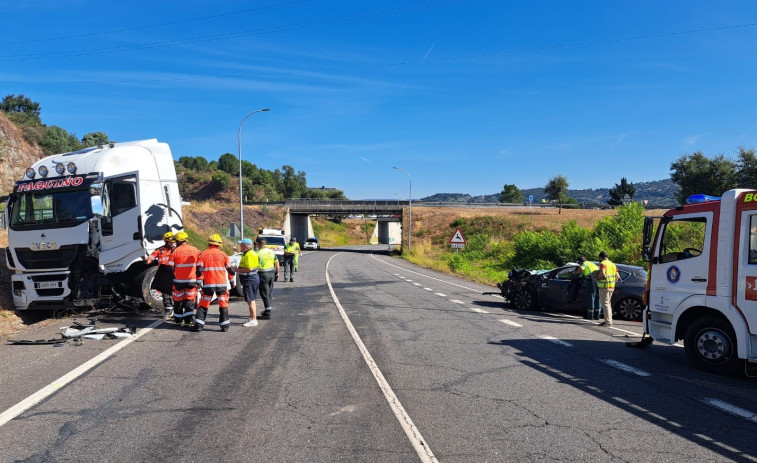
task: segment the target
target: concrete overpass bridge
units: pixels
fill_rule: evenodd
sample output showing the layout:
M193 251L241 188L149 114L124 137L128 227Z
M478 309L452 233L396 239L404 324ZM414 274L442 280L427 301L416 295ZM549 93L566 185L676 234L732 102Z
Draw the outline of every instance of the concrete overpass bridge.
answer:
M360 215L377 221L371 241L377 244L402 244L404 238L403 227L405 216L405 212L409 206L409 201L371 200L356 201L342 200L288 199L285 203L287 211L284 227L285 233L295 237L300 244L314 235L310 219L310 215L322 215L332 217L340 217L352 215Z

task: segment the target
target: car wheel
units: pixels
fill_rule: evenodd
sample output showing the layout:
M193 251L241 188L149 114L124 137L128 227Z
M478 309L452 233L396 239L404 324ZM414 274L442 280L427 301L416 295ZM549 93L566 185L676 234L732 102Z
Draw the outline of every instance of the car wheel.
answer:
M695 321L689 326L684 339L684 346L688 359L698 368L711 373L726 375L735 374L743 363L737 356L736 336L729 321L714 317L705 317Z
M511 301L510 306L518 310L529 310L535 308L535 298L533 292L527 289L521 289L514 294Z
M643 304L641 300L632 297L628 297L622 299L616 303L614 311L622 318L626 320L631 320L640 321L642 316L643 308Z

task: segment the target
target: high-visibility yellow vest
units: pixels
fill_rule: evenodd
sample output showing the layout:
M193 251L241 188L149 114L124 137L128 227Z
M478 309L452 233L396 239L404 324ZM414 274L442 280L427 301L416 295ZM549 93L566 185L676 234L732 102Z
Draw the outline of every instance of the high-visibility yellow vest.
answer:
M583 270L582 275L586 277L588 277L594 272L599 270L598 266L592 262L587 261L582 263Z
M258 251L259 263L259 272L266 272L274 270L275 262L277 258L273 250L269 248L265 247Z
M615 288L616 281L617 267L608 259L606 259L600 262L600 266L604 267L605 278L597 280L597 286L600 288Z

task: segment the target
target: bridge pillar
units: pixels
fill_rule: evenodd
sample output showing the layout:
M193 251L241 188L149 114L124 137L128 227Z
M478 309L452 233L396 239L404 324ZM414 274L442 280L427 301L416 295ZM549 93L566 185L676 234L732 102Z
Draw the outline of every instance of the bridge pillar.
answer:
M300 246L310 237L314 236L312 225L309 214L305 213L293 213L289 210L287 210L287 214L285 218L284 229L286 234L296 239Z

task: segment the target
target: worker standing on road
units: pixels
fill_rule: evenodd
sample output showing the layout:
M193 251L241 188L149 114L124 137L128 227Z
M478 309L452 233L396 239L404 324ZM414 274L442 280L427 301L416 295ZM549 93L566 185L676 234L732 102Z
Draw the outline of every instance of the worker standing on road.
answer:
M301 254L301 249L299 244L294 237L290 238L294 241L294 244L296 248L296 252L294 262L294 271L296 272L298 271L300 254Z
M578 261L579 265L574 274L583 276L582 287L586 295L587 305L587 311L583 319L594 320L598 320L601 315L601 310L600 301L597 283L594 278L599 269L597 265L582 256Z
M250 317L248 321L243 324L244 327L253 327L258 325L256 313L256 299L259 291L260 281L258 273L259 267L259 260L258 255L253 248L253 244L251 238L245 238L237 243L240 244L242 255L237 267L233 270L238 274L244 298L247 303Z
M274 281L278 280L280 267L278 260L273 250L267 247L265 238L259 237L256 241L258 250L259 268L259 277L260 281L259 290L262 301L263 299L264 310L260 317L262 319L270 319L272 310L271 301L273 287Z
M215 293L219 308L219 323L222 332L228 331L230 325L229 312L229 303L228 282L233 281L234 275L228 255L218 248L223 243L221 238L217 233L208 237L208 249L200 253L197 264L198 272L198 280L201 284L202 291L201 298L194 320L194 326L193 331L198 332L204 328L208 309Z
M615 264L608 259L608 254L603 250L599 255L600 264L598 273L596 275L596 280L602 305L602 310L604 314L604 320L599 326L613 326L611 299L616 283L620 278Z
M293 283L293 276L295 265L295 260L297 256L298 248L296 241L294 237L291 237L289 243L285 245L284 252L284 257L283 261L284 267L284 281L287 281L287 276L289 273L289 281Z
M164 309L163 314L166 320L170 320L173 316L173 298L172 294L173 274L173 269L169 264L169 259L175 247L174 234L169 231L163 235L164 245L153 251L145 260L148 265L152 264L154 261L158 261L158 268L151 284L151 288L161 292Z
M187 232L181 231L175 234L176 248L169 258L169 264L173 269L174 276L173 285L174 319L179 325L190 326L193 324L193 320L197 294L197 264L200 252L197 248L187 243L188 237Z

